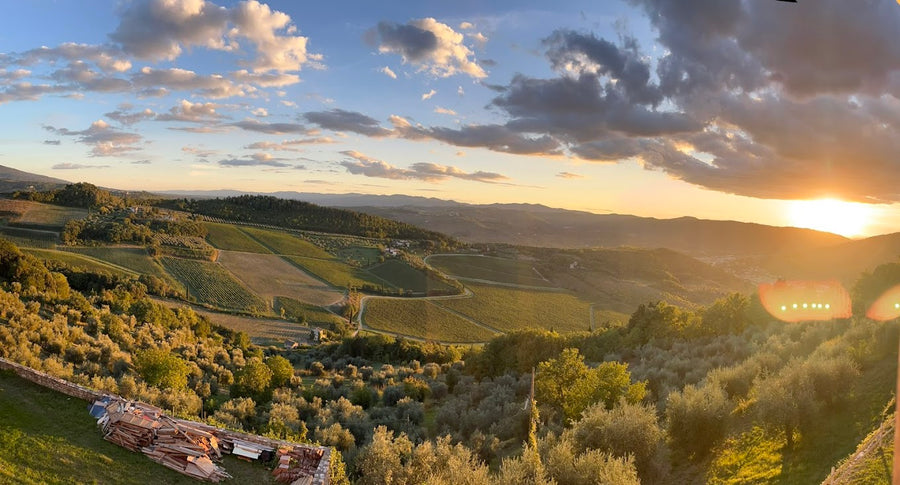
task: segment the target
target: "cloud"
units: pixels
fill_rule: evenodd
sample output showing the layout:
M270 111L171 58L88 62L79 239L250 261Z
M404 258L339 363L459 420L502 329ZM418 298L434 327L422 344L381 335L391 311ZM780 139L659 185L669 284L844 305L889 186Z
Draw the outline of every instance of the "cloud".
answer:
M44 126L47 130L56 134L66 136L76 136L78 142L91 146L91 156L116 156L141 149L136 145L144 139L139 134L117 131L102 119L92 123L89 128L79 131L75 131L64 128L57 128L50 126Z
M462 86L458 86L457 93L460 96L464 96L465 94L465 92Z
M302 134L308 132L307 128L302 125L294 123L269 123L249 118L241 121L228 124L228 126L234 126L242 129L246 131L250 131L268 134Z
M455 110L445 108L438 106L437 105L434 109L434 113L449 115L454 116L458 114L454 111Z
M208 158L220 153L216 150L208 149L200 147L189 146L185 146L180 150L187 154L193 155L199 158Z
M421 100L427 100L433 97L437 92L436 90L432 89L430 91L422 94L421 96Z
M382 127L377 120L358 112L348 111L340 109L333 109L328 111L308 112L302 115L307 121L325 129L337 132L351 132L373 137L383 137L391 134L391 131Z
M563 171L565 172L560 172L556 174L556 177L566 179L582 179L587 178L584 176L579 174Z
M438 77L447 77L458 74L465 74L477 79L485 78L488 74L471 58L474 54L463 42L463 34L457 32L447 25L439 22L433 18L425 18L411 21L405 25L391 22L380 22L377 27L367 33L367 37L370 43L377 46L380 53L392 53L400 55L404 62L417 66L419 71L424 71Z
M251 72L244 70L240 70L230 73L230 77L239 82L253 84L262 87L283 87L299 83L301 78L296 74L276 73L266 72L268 73Z
M32 65L39 62L48 62L52 63L61 60L72 62L90 62L94 64L106 73L122 73L131 69L132 63L122 51L114 47L106 45L95 45L81 44L68 42L52 48L45 46L23 52L18 57L16 62L25 65Z
M402 117L392 116L390 121L394 124L396 135L413 140L425 140L432 139L444 142L454 146L469 147L483 147L495 151L510 153L535 155L539 154L548 155L559 154L561 149L560 142L549 136L529 137L514 131L502 125L467 125L457 129L441 127L426 127L419 125L412 125Z
M151 109L147 108L142 111L136 112L130 112L123 109L119 109L104 114L105 117L112 119L123 125L131 125L143 121L154 119L156 115Z
M48 145L52 145L57 146L61 145L61 141L59 140L45 140L44 139L43 144Z
M140 160L132 161L131 164L138 165L147 165L152 164L152 161L148 159L144 159Z
M224 117L215 110L221 106L212 102L202 103L195 103L185 100L181 100L179 104L171 108L168 113L156 115L155 120L160 121L174 121L196 123L207 123L216 122Z
M395 72L388 67L386 66L385 66L378 70L383 73L389 77L393 79L397 79L397 76Z
M329 137L312 137L310 138L287 140L278 143L265 141L256 142L246 146L243 148L250 149L281 151L301 151L298 145L321 144L335 143L333 139Z
M220 166L231 167L263 166L280 168L291 167L291 165L284 162L282 158L277 158L268 153L262 152L251 154L250 158L236 159L226 159L217 161Z
M52 166L51 169L56 170L67 170L90 169L109 168L109 165L89 165L67 162L62 162L64 163L59 163Z
M413 164L407 169L397 167L371 157L357 151L351 150L340 152L352 159L339 162L349 173L371 177L383 178L397 180L421 180L431 182L436 182L452 178L488 183L496 183L506 181L508 177L497 173L480 171L468 173L455 167L423 162Z
M33 101L38 99L45 95L66 92L66 88L62 86L43 84L33 84L29 82L21 82L9 85L4 90L0 91L0 104L16 101Z
M217 74L209 75L200 75L193 71L178 68L155 69L148 67L144 67L131 78L135 88L158 89L170 89L196 92L202 96L214 99L232 97L242 97L255 92L255 88L246 84L237 84L225 77Z
M268 117L269 115L268 111L265 108L261 107L257 107L251 111L251 114L258 117Z
M245 40L253 46L253 58L244 62L255 72L275 71L280 72L298 71L305 65L317 66L322 56L307 52L307 37L296 35L297 29L290 17L254 0L242 2L231 8L222 7L203 0L177 1L163 0L145 0L129 3L122 12L120 24L109 36L123 51L140 59L155 61L167 60L172 61L179 57L186 48L200 47L215 50L239 53L247 52L238 42Z

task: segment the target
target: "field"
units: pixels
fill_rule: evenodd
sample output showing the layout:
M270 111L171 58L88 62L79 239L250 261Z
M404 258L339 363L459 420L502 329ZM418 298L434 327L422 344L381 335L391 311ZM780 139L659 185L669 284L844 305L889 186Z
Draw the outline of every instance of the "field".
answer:
M170 274L185 285L190 295L194 297L199 302L218 308L241 311L264 313L266 308L265 302L253 294L220 265L212 262L165 257L160 260Z
M35 230L31 230L15 227L8 227L0 226L0 231L1 237L12 242L21 248L29 248L54 249L59 241L58 233Z
M505 331L511 331L528 328L552 329L561 332L589 330L590 318L590 304L568 293L534 290L529 290L470 283L466 285L474 294L474 298L448 299L435 302L441 306L451 309L489 326Z
M197 483L197 481L175 472L140 455L103 440L94 420L87 412L86 402L43 388L20 378L9 372L0 371L0 482L28 484L61 484L108 483L141 485L149 483L163 483L176 485ZM270 474L260 465L243 462L226 455L224 465L236 483L275 483Z
M340 316L334 314L318 306L311 305L291 298L281 297L276 297L275 302L275 310L278 315L283 309L285 318L296 320L301 319L309 325L325 325L343 320Z
M378 286L384 286L389 289L394 288L391 284L362 269L353 267L340 261L293 256L287 256L288 259L310 273L324 280L333 286L346 288L349 285L357 287L367 284Z
M240 229L264 245L272 252L283 255L298 256L313 258L330 259L334 259L334 256L313 244L298 237L283 232L249 227L245 227Z
M234 275L258 295L263 296L270 305L275 297L280 296L292 298L315 305L328 305L340 300L343 296L342 292L334 290L315 278L302 271L295 266L276 255L235 252L222 250L219 255L219 263Z
M0 216L8 217L9 221L13 223L61 229L69 220L85 218L89 213L86 209L66 207L22 200L0 199Z
M76 268L83 268L92 271L102 272L121 275L129 275L134 276L134 272L122 267L111 264L86 256L66 251L62 251L42 249L22 248L23 252L29 253L40 259L62 262Z
M531 264L526 261L475 255L436 255L428 258L428 264L450 275L458 277L529 286L550 287L556 286L552 283L544 280L534 271Z
M445 342L472 343L489 340L495 334L443 309L427 300L410 300L373 298L367 300L363 317L365 325L373 329L396 333L408 336Z
M363 267L368 267L378 262L381 252L378 248L367 246L350 246L337 251L337 256L344 261L351 261Z
M243 331L250 336L253 343L259 345L272 345L281 346L288 339L300 342L304 342L308 340L310 328L296 323L282 320L263 318L258 318L214 312L195 305L189 305L183 302L158 298L153 298L157 302L174 309L189 306L198 314L207 317L214 324L236 331Z
M422 293L429 291L452 291L454 288L439 280L428 276L425 272L416 269L404 262L396 259L392 259L367 270L398 288L415 292Z
M204 223L208 231L207 241L212 245L219 249L223 250L240 251L258 253L269 253L269 251L234 225L214 223Z

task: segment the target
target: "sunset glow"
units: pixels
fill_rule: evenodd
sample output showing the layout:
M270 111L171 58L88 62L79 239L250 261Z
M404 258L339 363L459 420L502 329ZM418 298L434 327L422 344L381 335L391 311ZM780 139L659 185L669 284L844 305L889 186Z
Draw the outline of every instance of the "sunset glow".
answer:
M794 226L829 232L849 237L859 236L865 233L868 226L871 222L874 212L873 206L867 204L847 202L833 199L794 201L790 203L789 216L789 223Z

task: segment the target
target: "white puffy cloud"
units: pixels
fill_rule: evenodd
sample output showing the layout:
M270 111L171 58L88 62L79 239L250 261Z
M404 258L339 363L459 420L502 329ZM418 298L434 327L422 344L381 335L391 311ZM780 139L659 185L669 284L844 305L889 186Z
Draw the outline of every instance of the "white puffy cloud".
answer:
M108 123L101 119L94 122L86 130L75 131L64 128L57 128L50 126L44 126L48 131L65 136L76 136L78 142L91 146L91 156L113 156L120 155L141 149L136 145L144 139L138 134L119 131L111 127Z
M447 77L457 74L465 74L477 79L485 78L487 74L471 57L475 55L463 42L464 36L447 25L440 22L433 18L426 18L411 21L405 25L391 22L381 22L367 34L368 40L378 46L379 52L399 54L405 63L416 65L419 71L425 71L437 77Z
M430 91L422 94L421 96L421 100L427 100L433 97L437 92L436 90L432 89Z
M322 57L307 51L307 38L296 34L297 29L288 14L272 10L269 6L253 0L242 2L231 8L226 8L204 0L143 0L131 3L122 12L120 24L110 37L123 51L141 59L154 60L173 60L180 56L185 48L200 47L222 51L245 52L240 43L246 41L254 46L255 57L245 62L255 73L273 71L280 72L298 71L305 65L318 66Z

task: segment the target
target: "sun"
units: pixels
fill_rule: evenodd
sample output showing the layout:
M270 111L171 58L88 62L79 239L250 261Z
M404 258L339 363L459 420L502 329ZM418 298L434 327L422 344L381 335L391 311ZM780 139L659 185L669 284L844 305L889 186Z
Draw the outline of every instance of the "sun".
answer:
M820 199L818 200L809 200L793 201L789 203L789 220L791 225L839 234L848 237L861 236L873 218L873 210L869 204L847 202L835 199Z

